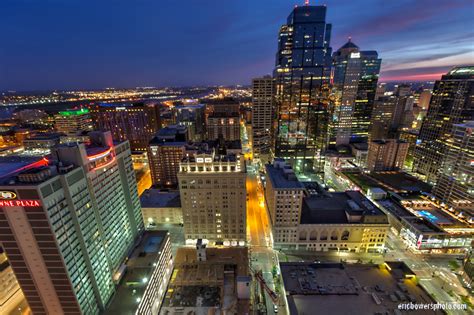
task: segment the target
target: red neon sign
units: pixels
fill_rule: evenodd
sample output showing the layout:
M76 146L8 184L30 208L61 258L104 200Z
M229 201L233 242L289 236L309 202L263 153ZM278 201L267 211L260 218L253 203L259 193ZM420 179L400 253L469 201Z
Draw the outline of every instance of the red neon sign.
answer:
M0 207L39 207L40 205L40 201L38 200L0 200Z

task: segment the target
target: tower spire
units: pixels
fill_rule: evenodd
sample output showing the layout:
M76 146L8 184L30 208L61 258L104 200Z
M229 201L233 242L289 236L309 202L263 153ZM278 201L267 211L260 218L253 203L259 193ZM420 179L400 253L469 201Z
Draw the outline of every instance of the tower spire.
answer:
M309 0L305 0L305 6L309 6Z

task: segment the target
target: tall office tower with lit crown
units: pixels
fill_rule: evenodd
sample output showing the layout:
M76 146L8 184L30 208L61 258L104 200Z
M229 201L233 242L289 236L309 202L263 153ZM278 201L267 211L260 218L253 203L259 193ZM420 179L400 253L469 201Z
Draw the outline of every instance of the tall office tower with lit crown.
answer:
M195 241L199 239L205 239L218 245L244 245L246 241L246 173L245 162L241 154L234 154L229 151L220 153L215 149L197 151L183 158L180 164L180 169L178 174L181 203L183 212L184 232L187 241Z
M57 159L56 163L44 159L29 161L19 157L0 160L1 169L6 171L0 179L1 198L0 203L0 239L33 314L98 314L105 309L115 290L113 275L120 267L143 227L134 171L128 142L113 143L110 133L90 132L91 144L62 145L54 149L53 157Z
M322 172L324 164L324 159L321 153L327 147L328 111L330 90L331 58L332 50L330 46L331 24L326 24L326 6L297 6L288 17L287 23L280 28L274 75L276 86L277 116L277 123L275 145L275 156L284 158L294 165L297 172L307 173Z
M275 84L273 78L270 76L265 76L261 78L256 78L252 80L252 132L253 150L254 154L261 156L262 155L268 155L272 149L273 137L273 129L275 106Z
M93 130L93 125L89 110L84 108L77 110L71 110L61 111L54 116L55 123L55 127L56 131L64 133L67 135L76 135L81 132L85 131L89 131Z
M92 108L91 110L96 130L110 131L114 140L119 141L128 140L132 151L146 151L149 142L161 127L160 110L160 105L153 103L115 104L102 103Z
M450 139L447 140L447 149L444 156L442 167L439 172L437 181L433 191L434 195L446 203L460 212L464 210L468 210L465 214L473 217L474 211L474 121L469 121L462 124L454 124Z
M438 171L441 167L442 160L447 148L447 142L450 138L451 132L454 124L458 124L467 121L474 120L474 66L460 66L454 68L435 83L428 111L421 128L414 154L414 171L426 177L426 180L431 183L436 182Z
M377 87L378 78L381 62L376 51L362 51L350 40L333 54L333 84L335 97L331 112L330 127L330 136L329 145L346 145L352 142L362 142L367 141Z

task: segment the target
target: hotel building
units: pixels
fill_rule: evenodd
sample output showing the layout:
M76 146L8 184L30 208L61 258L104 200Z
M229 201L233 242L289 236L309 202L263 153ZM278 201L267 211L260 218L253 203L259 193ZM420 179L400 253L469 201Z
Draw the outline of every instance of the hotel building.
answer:
M39 159L34 160L17 157L11 157L0 160L0 167L5 171L0 179L0 190L2 194L0 202L0 239L23 292L31 309L34 314L98 314L105 309L115 290L113 279L143 228L135 176L132 165L129 142L114 143L109 132L90 132L90 145L80 144L61 145L53 148L53 160Z
M102 103L91 109L91 111L96 130L111 131L114 141L123 141L128 140L132 151L146 151L149 142L161 126L160 113L160 105L153 103L115 104Z

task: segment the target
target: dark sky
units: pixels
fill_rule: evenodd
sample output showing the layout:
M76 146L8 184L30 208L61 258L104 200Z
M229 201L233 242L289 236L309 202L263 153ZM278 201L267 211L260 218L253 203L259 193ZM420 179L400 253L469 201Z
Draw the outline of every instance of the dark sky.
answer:
M278 31L295 4L302 5L304 1L262 0L65 0L0 0L0 90L25 90L116 87L249 84L252 77L271 73L274 65ZM474 65L474 0L468 0L333 0L319 1L311 0L312 4L326 4L328 8L327 21L333 24L331 45L336 51L351 35L354 42L363 50L377 50L383 61L381 80L427 80L436 79L453 65L470 63Z

